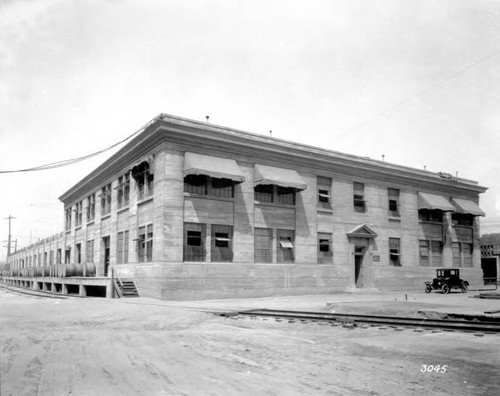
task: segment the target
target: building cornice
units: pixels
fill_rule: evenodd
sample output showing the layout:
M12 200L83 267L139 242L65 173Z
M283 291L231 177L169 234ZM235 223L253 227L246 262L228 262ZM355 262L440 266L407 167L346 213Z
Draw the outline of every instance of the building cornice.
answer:
M60 197L61 202L69 203L105 182L130 163L135 161L153 148L164 142L170 142L192 147L198 147L202 150L211 149L220 152L227 152L228 156L240 155L262 161L277 161L294 167L315 169L320 173L329 173L344 174L348 176L380 180L451 193L475 194L484 192L487 188L479 185L475 181L447 176L447 179L440 174L372 159L343 153L247 132L235 129L169 115L160 114L149 123L140 134L87 176Z

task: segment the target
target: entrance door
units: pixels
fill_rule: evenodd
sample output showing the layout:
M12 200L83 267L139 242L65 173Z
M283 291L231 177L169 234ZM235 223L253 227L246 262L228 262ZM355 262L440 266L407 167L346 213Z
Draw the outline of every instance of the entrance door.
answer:
M361 288L364 287L364 279L363 263L365 247L361 247L355 246L354 258L355 272L355 284L357 288Z
M108 276L108 272L110 260L110 238L111 237L107 236L102 238L103 249L104 257L103 255L104 261L104 276Z

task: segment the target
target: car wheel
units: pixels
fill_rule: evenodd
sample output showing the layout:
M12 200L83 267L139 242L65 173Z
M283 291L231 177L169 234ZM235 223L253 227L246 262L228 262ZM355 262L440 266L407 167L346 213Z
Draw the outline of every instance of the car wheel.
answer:
M425 288L425 292L428 293L429 293L433 290L432 289L431 285L427 284Z
M463 285L462 283L461 289L462 293L467 293L468 286L466 286L468 285L464 283Z
M450 290L450 289L449 285L445 284L442 286L442 290L443 294L448 294Z

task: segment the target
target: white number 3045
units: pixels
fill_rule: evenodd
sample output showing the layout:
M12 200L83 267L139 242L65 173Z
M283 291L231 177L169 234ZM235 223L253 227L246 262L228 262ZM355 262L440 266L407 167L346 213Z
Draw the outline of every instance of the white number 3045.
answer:
M428 372L428 373L432 372L441 373L446 373L446 372L448 365L442 365L444 366L438 365L421 365L421 372L424 373Z

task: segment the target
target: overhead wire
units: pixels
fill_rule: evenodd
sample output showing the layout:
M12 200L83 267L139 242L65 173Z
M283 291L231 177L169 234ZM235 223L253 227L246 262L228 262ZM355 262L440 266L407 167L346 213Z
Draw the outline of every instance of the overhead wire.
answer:
M62 167L68 166L91 158L97 156L118 146L124 143L130 139L144 130L160 116L157 116L152 120L147 123L125 138L101 150L79 157L72 158L45 164L23 169L7 170L0 170L0 174L16 173L27 172L42 171Z
M351 128L346 130L335 137L341 137L364 127L385 116L391 112L404 105L419 97L426 95L426 94L460 75L493 58L500 55L500 50L499 50L491 54L480 59L474 63L454 73L448 77L435 83L424 89L420 91L416 94L403 100L388 108L382 111L378 112L376 116Z

